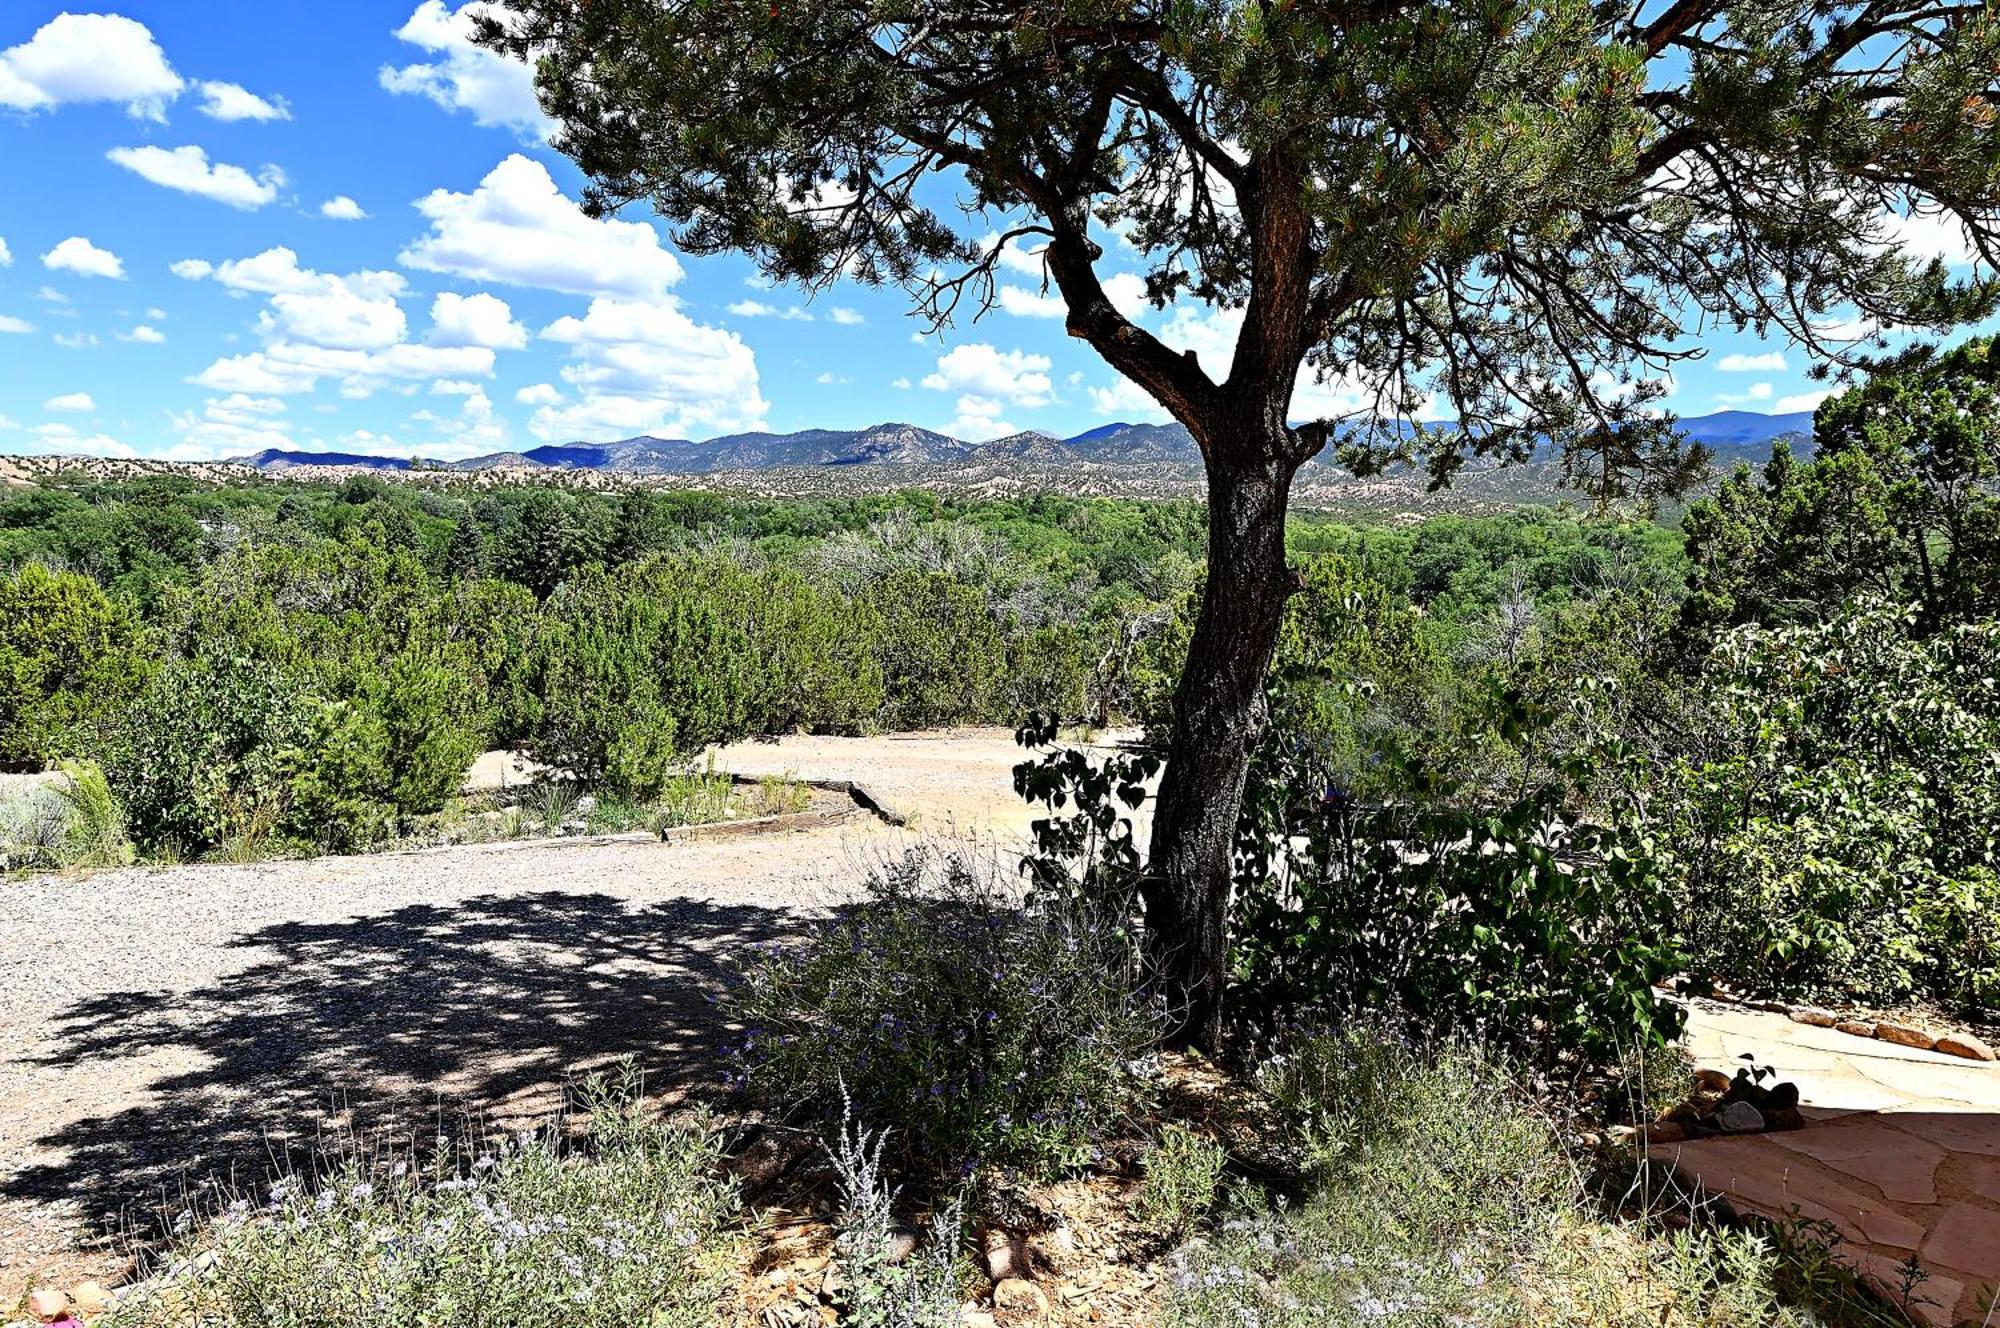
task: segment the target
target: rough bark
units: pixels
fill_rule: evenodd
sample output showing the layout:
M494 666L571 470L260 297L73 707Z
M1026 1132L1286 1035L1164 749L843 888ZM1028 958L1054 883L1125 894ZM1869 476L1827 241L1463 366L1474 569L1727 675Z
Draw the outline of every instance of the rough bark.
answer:
M1157 799L1144 895L1150 960L1179 1021L1181 1038L1214 1050L1222 1040L1233 837L1243 798L1249 761L1268 719L1262 693L1286 602L1296 583L1285 559L1285 517L1295 465L1281 433L1250 446L1206 447L1209 457L1209 549L1207 578L1201 608L1175 699L1169 748Z

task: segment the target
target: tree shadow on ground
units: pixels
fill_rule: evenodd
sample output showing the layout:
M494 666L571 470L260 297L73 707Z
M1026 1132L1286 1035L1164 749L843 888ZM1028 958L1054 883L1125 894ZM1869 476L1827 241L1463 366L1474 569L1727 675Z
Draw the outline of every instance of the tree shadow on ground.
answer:
M311 1145L329 1129L369 1135L462 1128L468 1111L495 1127L543 1117L561 1105L565 1080L629 1056L644 1073L648 1094L676 1098L720 1087L727 1063L727 1026L712 1000L726 981L725 957L792 933L802 920L780 910L685 899L646 906L604 894L536 893L518 896L485 895L445 905L418 904L342 922L280 924L244 935L233 946L263 951L252 965L188 994L138 990L91 997L65 1012L56 1030L57 1051L37 1063L79 1074L122 1057L158 1061L132 1106L65 1125L36 1140L37 1149L54 1156L0 1182L0 1195L42 1201L74 1199L99 1223L125 1223L209 1176L262 1179L278 1154Z

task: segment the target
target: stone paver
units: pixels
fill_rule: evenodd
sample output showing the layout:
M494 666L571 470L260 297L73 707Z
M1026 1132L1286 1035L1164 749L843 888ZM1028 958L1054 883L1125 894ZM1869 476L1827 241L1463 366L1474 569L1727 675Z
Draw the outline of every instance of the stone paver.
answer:
M1848 1035L1774 1014L1703 1004L1691 1011L1686 1044L1698 1067L1734 1071L1748 1057L1800 1086L1806 1129L1654 1146L1654 1156L1671 1161L1688 1182L1770 1217L1797 1215L1829 1224L1842 1238L1841 1253L1868 1279L1894 1297L1904 1283L1903 1267L1913 1253L1926 1274L1908 1305L1921 1321L1939 1327L2000 1321L2000 1310L1986 1318L2000 1292L2000 1066Z

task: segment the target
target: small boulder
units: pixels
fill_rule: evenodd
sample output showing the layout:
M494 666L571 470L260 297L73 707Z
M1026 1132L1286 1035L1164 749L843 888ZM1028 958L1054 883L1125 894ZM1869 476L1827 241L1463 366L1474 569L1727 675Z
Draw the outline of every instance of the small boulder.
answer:
M1026 1278L1029 1272L1025 1242L1014 1234L998 1227L987 1230L982 1240L982 1265L990 1280L996 1284Z
M1760 1109L1769 1117L1770 1112L1796 1109L1800 1102L1800 1091L1796 1083L1787 1081L1775 1084L1767 1091L1765 1100Z
M1832 1012L1819 1007L1799 1006L1789 1009L1789 1017L1792 1021L1816 1027L1833 1028L1838 1021L1837 1016Z
M1951 1055L1984 1062L1993 1062L1997 1059L1995 1050L1976 1036L1969 1033L1950 1033L1938 1038L1934 1050Z
M71 1308L69 1298L62 1290L52 1287L42 1287L32 1291L27 1299L27 1307L34 1320L44 1323L55 1322L68 1316Z
M1731 1075L1726 1071L1710 1068L1699 1068L1694 1073L1694 1081L1697 1088L1703 1091L1718 1093L1725 1092L1730 1088L1732 1081Z
M1898 1045L1924 1050L1934 1049L1937 1040L1935 1035L1918 1028L1884 1021L1875 1024L1875 1034L1878 1039Z
M1774 1132L1798 1130L1804 1128L1806 1123L1800 1110L1795 1107L1773 1109L1765 1115L1768 1129Z
M71 1301L77 1312L86 1316L94 1316L102 1314L109 1310L115 1302L115 1296L100 1284L94 1281L86 1281L73 1288L69 1293Z
M1726 1134L1744 1134L1760 1132L1766 1128L1765 1118L1759 1109L1747 1102L1738 1101L1725 1104L1715 1115L1716 1127Z
M1843 1020L1835 1024L1836 1031L1856 1036L1872 1038L1876 1036L1876 1025L1861 1020Z
M1001 1322L1011 1325L1037 1325L1047 1322L1050 1314L1050 1305L1046 1294L1036 1284L1021 1278L1009 1278L997 1284L994 1293L996 1316Z

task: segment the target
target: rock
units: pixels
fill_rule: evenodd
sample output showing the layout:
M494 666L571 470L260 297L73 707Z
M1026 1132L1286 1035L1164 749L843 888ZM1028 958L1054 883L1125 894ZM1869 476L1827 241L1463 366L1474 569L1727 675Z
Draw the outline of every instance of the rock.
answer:
M985 1234L982 1241L982 1265L990 1280L996 1284L1025 1278L1029 1271L1025 1243L1017 1236L1001 1228L991 1228Z
M997 1314L1006 1316L1003 1322L1011 1324L1039 1324L1046 1321L1050 1313L1049 1301L1040 1287L1022 1278L1007 1278L995 1286L994 1303Z
M93 1316L104 1313L115 1304L115 1296L96 1281L87 1281L71 1289L70 1299L77 1311L86 1316Z
M65 1317L70 1309L69 1299L63 1291L52 1287L41 1287L31 1292L27 1299L27 1308L34 1319L44 1322L51 1322Z
M1787 1081L1774 1084L1768 1091L1761 1108L1767 1116L1773 1111L1797 1109L1800 1101L1800 1091L1796 1083Z
M1995 1050L1977 1037L1969 1033L1949 1033L1938 1038L1934 1049L1949 1055L1986 1062L1993 1062L1997 1059Z
M1744 1134L1764 1131L1766 1124L1764 1116L1756 1107L1747 1102L1738 1101L1725 1104L1715 1115L1716 1127L1726 1134Z
M1818 1007L1800 1006L1792 1008L1789 1012L1789 1017L1792 1021L1816 1027L1833 1028L1839 1020L1833 1012Z
M889 1263L900 1264L916 1251L918 1244L918 1236L915 1231L905 1228L895 1228L888 1233L889 1251Z
M1918 1049L1929 1050L1934 1048L1937 1040L1935 1035L1913 1027L1887 1022L1878 1022L1875 1026L1875 1034L1878 1039L1895 1044Z
M1732 1081L1731 1075L1726 1071L1710 1068L1701 1068L1694 1071L1694 1081L1697 1088L1703 1091L1716 1093L1725 1092L1730 1088Z
M1800 1111L1795 1107L1774 1109L1766 1114L1767 1127L1772 1131L1790 1131L1804 1128L1806 1123Z
M1854 1020L1843 1020L1835 1024L1836 1030L1851 1035L1871 1038L1876 1036L1876 1025L1864 1021Z

